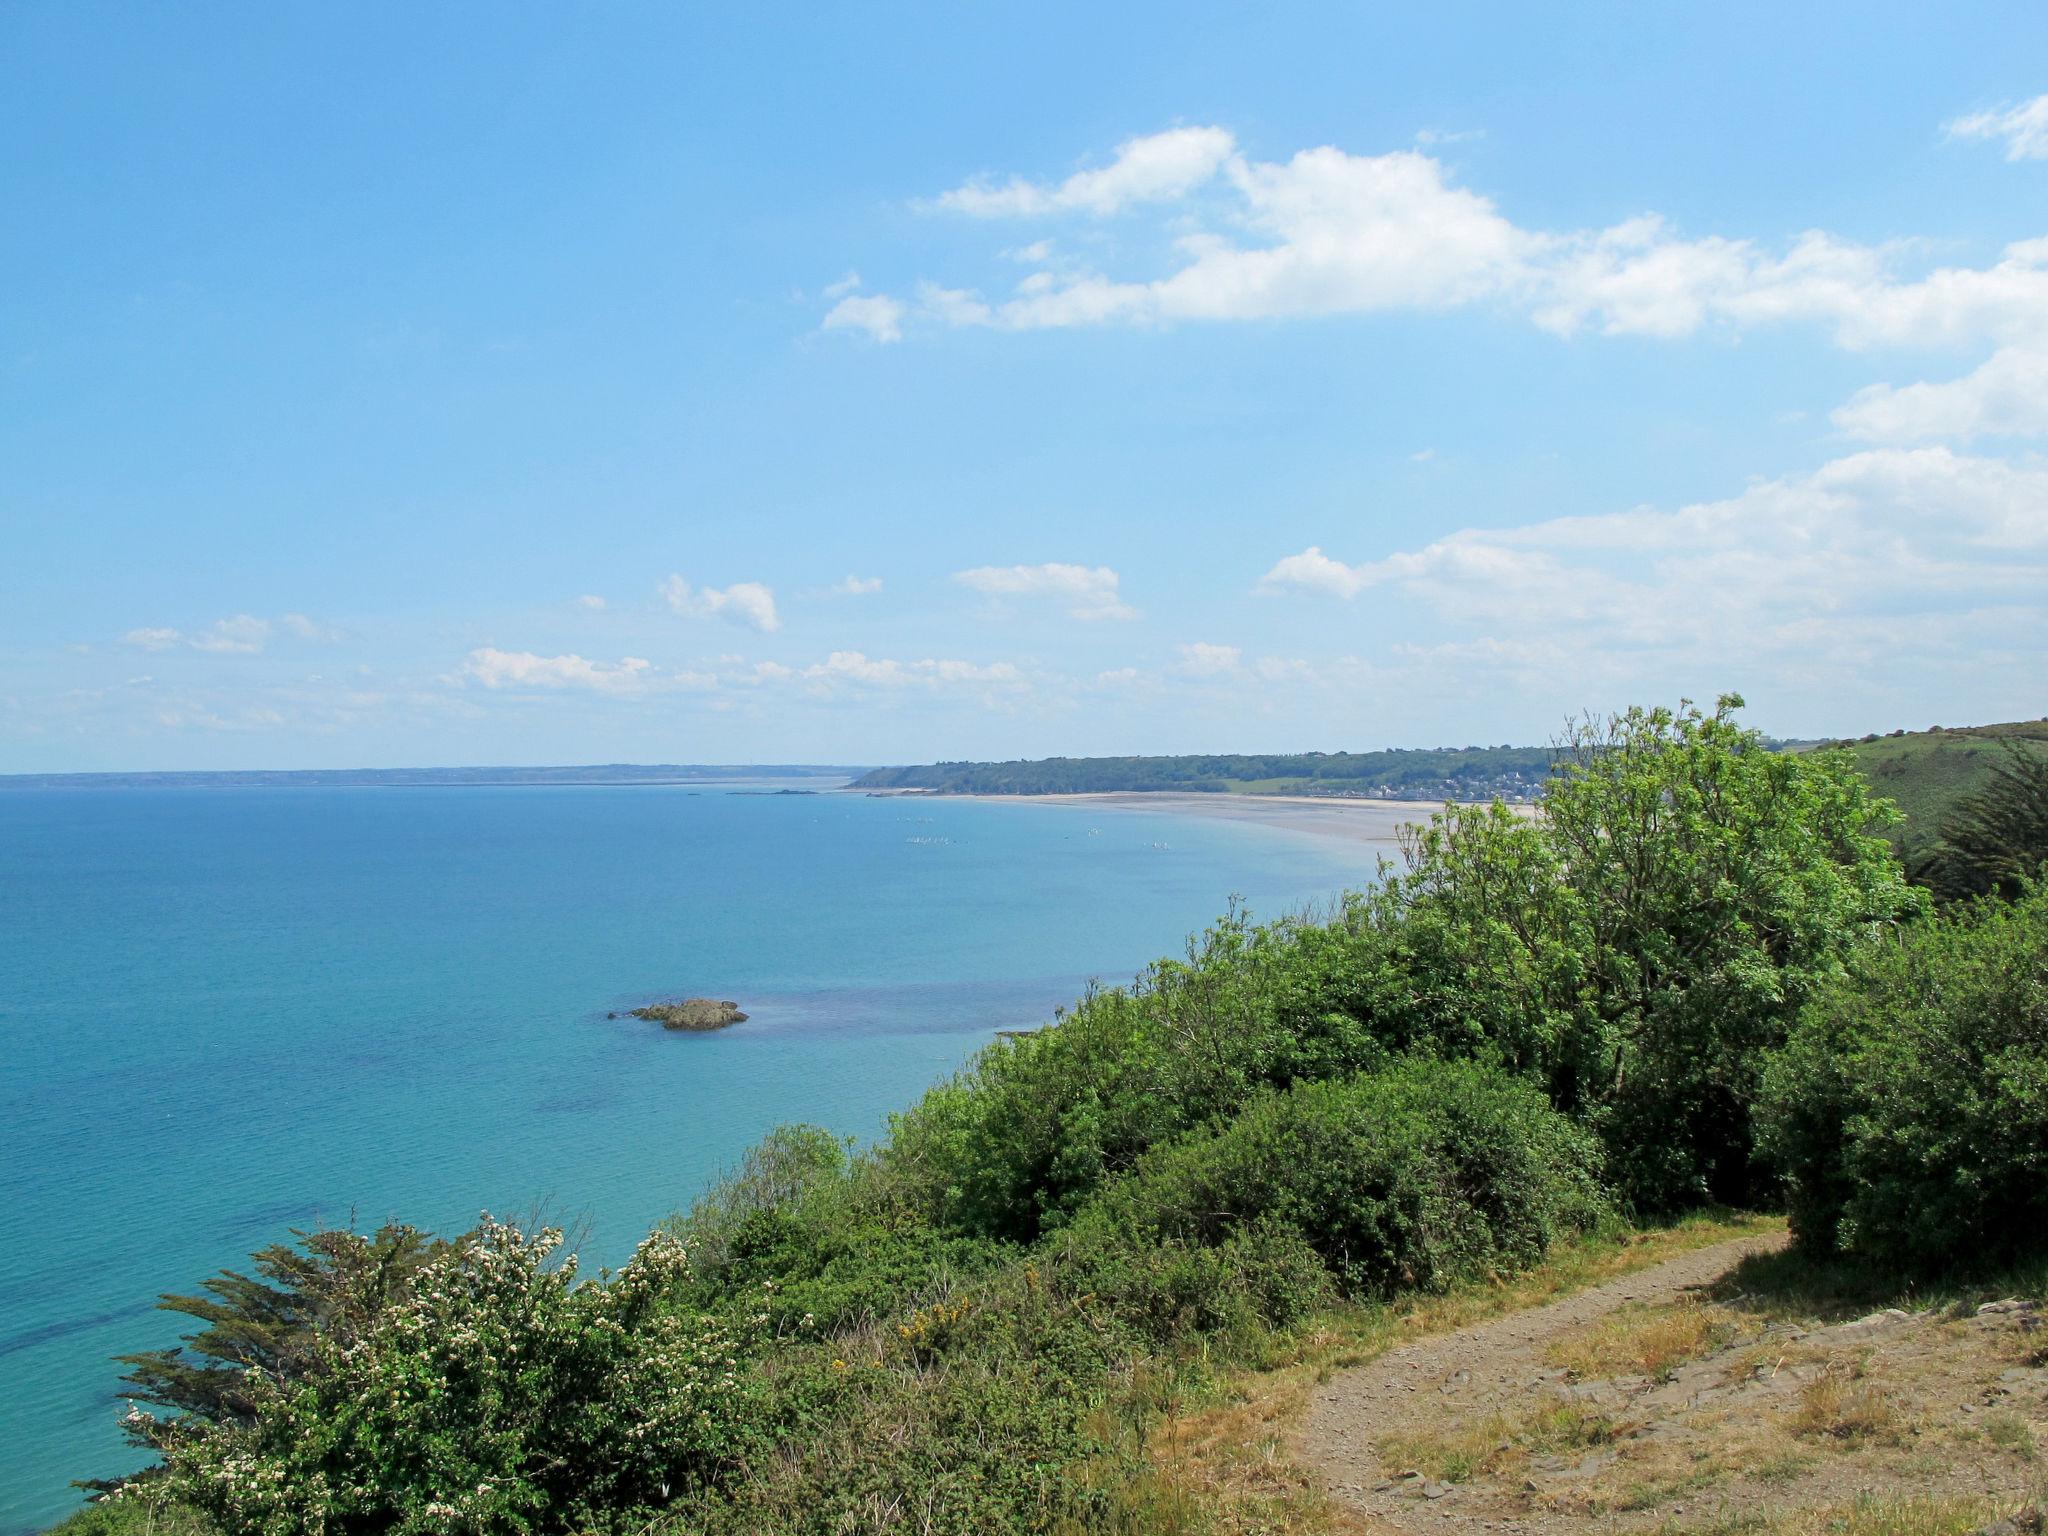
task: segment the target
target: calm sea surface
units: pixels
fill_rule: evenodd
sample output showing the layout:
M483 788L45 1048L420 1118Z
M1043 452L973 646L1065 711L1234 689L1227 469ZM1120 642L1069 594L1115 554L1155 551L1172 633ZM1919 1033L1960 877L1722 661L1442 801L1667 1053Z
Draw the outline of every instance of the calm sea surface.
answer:
M537 1206L589 1224L585 1263L614 1263L771 1125L800 1119L866 1137L1004 1027L1039 1023L1093 977L1120 981L1213 918L1233 891L1267 915L1326 899L1370 876L1372 849L1241 823L1057 807L648 787L0 791L0 1300L0 1532L36 1529L75 1507L69 1479L127 1470L112 1354L171 1343L179 1328L151 1304L305 1224L400 1219L444 1230ZM752 1018L724 1034L685 1035L606 1015L663 996L704 993L738 1000Z

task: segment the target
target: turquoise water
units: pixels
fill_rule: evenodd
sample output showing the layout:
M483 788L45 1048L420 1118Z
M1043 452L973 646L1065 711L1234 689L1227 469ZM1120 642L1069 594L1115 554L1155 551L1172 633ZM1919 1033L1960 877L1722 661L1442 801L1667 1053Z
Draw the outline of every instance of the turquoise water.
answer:
M0 1532L36 1528L75 1506L69 1479L126 1470L112 1354L171 1343L178 1327L151 1304L305 1224L398 1219L445 1229L536 1207L588 1223L587 1261L612 1264L772 1124L801 1119L865 1137L1004 1027L1038 1023L1094 976L1119 981L1213 918L1234 891L1266 915L1327 898L1370 874L1372 850L1241 823L1037 805L728 792L725 788L164 789L0 792L0 1236L11 1259L0 1279ZM719 1035L681 1035L606 1013L679 992L735 998L753 1017Z

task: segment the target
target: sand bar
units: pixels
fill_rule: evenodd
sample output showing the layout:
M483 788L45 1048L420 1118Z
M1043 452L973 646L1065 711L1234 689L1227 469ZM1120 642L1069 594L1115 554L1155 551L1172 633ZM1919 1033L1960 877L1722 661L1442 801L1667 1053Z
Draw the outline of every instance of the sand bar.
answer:
M1255 823L1278 829L1395 849L1401 826L1427 822L1431 814L1443 808L1441 802L1158 791L1138 791L1032 795L926 795L913 791L902 798L970 799L993 803L1033 804L1182 816L1198 816Z

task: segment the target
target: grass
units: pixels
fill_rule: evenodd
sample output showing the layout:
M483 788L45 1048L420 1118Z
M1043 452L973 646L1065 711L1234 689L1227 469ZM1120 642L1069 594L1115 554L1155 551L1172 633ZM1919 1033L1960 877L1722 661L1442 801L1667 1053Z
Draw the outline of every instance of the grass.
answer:
M1908 1497L1900 1500L1869 1497L1850 1502L1744 1516L1711 1524L1682 1527L1687 1536L1967 1536L1997 1518L2009 1519L2020 1531L2037 1532L2042 1528L2038 1508L1981 1498ZM1682 1528L1669 1523L1660 1530L1673 1534Z
M1788 1426L1794 1435L1807 1439L1825 1439L1847 1444L1899 1443L1905 1430L1900 1416L1886 1395L1872 1383L1860 1379L1860 1369L1850 1365L1839 1370L1832 1368L1804 1386Z
M1997 1410L1985 1416L1982 1427L1985 1438L2001 1449L2016 1453L2023 1461L2032 1462L2037 1459L2037 1447L2031 1427L2025 1419L2010 1410Z
M1446 1428L1387 1437L1378 1447L1384 1464L1390 1468L1419 1470L1440 1481L1458 1484L1481 1474L1497 1476L1523 1466L1531 1457L1589 1450L1613 1442L1621 1428L1610 1416L1591 1412L1577 1403L1541 1403L1514 1415L1500 1414Z
M1546 1353L1546 1362L1580 1379L1609 1379L1637 1374L1658 1381L1668 1380L1678 1367L1727 1346L1759 1326L1754 1319L1691 1297L1659 1306L1626 1305L1559 1340Z
M1959 800L1986 784L1991 768L2004 759L2008 741L2048 747L2048 719L1871 737L1856 741L1822 744L1846 748L1876 792L1896 802L1907 819L1889 834L1896 845L1912 851L1930 843Z

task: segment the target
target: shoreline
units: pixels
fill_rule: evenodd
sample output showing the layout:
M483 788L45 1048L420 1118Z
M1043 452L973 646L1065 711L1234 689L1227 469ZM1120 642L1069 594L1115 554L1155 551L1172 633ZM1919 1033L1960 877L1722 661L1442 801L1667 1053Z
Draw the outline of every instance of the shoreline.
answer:
M1322 838L1396 848L1402 826L1426 824L1443 802L1324 798L1315 796L1247 795L1167 791L1114 791L1061 794L937 794L926 792L862 791L879 797L1058 806L1169 815L1185 815L1245 822Z

